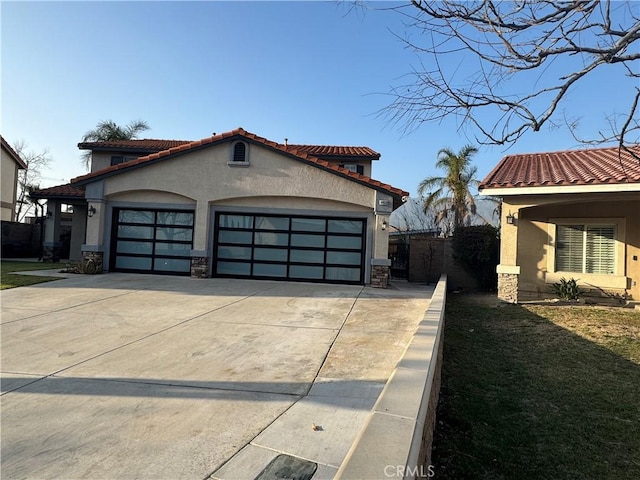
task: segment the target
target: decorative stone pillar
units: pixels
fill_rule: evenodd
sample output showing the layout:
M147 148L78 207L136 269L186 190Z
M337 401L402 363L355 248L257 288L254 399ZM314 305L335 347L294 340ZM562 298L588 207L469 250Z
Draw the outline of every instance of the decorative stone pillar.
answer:
M102 251L83 251L82 254L83 260L82 260L85 266L86 273L103 273L103 263L104 255Z
M497 265L498 281L498 298L503 301L509 303L518 303L518 282L520 271L520 266L513 266Z
M43 254L42 258L43 262L59 262L61 250L60 235L61 205L58 201L49 199L47 202L47 211L45 223L45 235L43 243Z
M387 288L389 283L390 273L390 269L391 261L388 259L371 259L371 277L370 286L377 288Z
M190 273L192 278L209 278L209 256L191 256L191 262Z

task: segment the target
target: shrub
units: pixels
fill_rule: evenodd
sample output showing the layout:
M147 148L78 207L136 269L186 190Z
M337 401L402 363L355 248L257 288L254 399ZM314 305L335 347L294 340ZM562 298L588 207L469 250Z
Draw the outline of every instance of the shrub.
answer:
M577 300L581 293L577 283L576 279L572 278L568 280L562 277L558 283L554 283L552 287L554 291L561 299L566 300Z
M61 270L61 273L90 274L98 274L102 272L98 267L93 260L86 260L84 261L79 261L70 263L65 269Z
M499 260L500 241L498 229L490 225L478 225L476 226L458 227L455 231L452 239L453 257L478 283L480 289L484 291L497 291L497 275L496 270Z

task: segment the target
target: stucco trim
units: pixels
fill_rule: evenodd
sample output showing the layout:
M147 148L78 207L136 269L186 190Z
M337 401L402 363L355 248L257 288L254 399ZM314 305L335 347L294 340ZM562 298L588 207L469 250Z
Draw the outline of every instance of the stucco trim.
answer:
M372 258L370 262L372 266L389 266L391 265L391 261L390 259Z
M496 268L496 273L501 274L507 274L520 275L520 266L505 265L499 264Z
M104 252L104 245L94 245L84 244L82 245L81 246L81 251L84 252Z
M587 193L640 192L640 183L621 183L619 184L579 185L548 186L532 187L517 186L511 187L493 188L489 187L479 190L480 195L503 196L512 196L536 194L554 194Z

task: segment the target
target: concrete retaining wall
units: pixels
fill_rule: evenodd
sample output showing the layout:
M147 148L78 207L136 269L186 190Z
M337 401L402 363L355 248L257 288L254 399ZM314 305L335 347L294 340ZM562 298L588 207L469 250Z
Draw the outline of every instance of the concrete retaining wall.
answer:
M440 387L444 318L447 284L447 276L442 274L433 294L430 304L412 340L385 387L358 437L352 446L335 479L433 478L438 471L430 463L435 416Z

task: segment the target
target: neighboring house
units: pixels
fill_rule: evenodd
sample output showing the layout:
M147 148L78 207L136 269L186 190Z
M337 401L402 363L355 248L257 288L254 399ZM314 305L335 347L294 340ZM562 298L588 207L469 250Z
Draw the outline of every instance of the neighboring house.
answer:
M1 221L16 221L16 217L15 219L18 179L18 169L27 169L27 166L20 157L4 138L0 136L1 152L1 188Z
M74 221L85 236L80 250L72 240L72 254L100 264L108 271L190 275L194 277L230 277L386 285L389 276L388 243L389 214L401 205L408 193L370 178L371 163L381 156L370 148L280 144L239 129L196 141L139 140L81 143L79 148L92 150L91 173L73 179L70 184L36 192L31 196L47 199L51 214L46 223L55 223L61 203L74 202ZM50 258L54 258L58 240L53 230L44 245Z
M503 301L514 302L547 297L552 291L551 286L562 278L575 278L583 289L610 295L621 296L636 301L640 300L640 161L629 153L614 147L548 153L507 155L482 182L479 189L482 194L502 197L501 255L498 267L498 295ZM640 145L630 148L640 158Z

